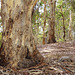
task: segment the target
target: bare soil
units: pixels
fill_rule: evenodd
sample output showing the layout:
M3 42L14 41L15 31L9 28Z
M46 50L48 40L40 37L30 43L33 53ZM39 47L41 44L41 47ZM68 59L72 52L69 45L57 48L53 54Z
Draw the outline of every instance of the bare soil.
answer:
M0 75L5 75L3 74L10 75L75 75L75 41L68 41L70 42L65 42L57 43L47 44L38 46L38 49L39 51L45 59L45 62L47 63L44 63L37 65L33 67L28 68L20 70L10 69L8 69L0 67ZM5 70L5 72L2 71Z

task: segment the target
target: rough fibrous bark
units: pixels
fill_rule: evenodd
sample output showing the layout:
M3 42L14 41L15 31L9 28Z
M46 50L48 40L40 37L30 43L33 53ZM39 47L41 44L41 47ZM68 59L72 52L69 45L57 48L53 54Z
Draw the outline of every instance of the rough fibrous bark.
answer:
M43 58L38 51L36 47L32 32L31 17L32 12L34 4L36 4L36 0L4 0L0 1L2 2L2 16L3 32L3 40L2 47L0 51L0 56L1 60L0 58L1 63L0 64L3 65L6 63L6 65L17 68L20 68L29 67L43 62Z
M49 22L48 35L48 43L55 43L56 42L55 37L55 11L56 1L54 0L49 0L50 2L50 17Z

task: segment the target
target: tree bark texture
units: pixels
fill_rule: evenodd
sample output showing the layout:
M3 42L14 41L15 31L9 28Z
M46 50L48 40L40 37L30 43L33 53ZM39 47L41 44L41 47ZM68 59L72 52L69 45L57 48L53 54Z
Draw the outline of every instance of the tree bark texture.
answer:
M48 35L48 43L55 43L56 42L55 37L55 11L56 1L54 0L50 0L49 4L50 2L50 17L49 22Z
M2 47L0 51L0 55L1 59L0 58L1 63L0 64L3 65L6 63L5 67L7 65L13 67L11 68L15 67L20 68L30 67L43 62L43 58L41 54L38 51L36 47L32 32L32 30L31 17L33 8L37 2L39 0L3 0L1 1L2 5L2 15L3 31L3 40Z

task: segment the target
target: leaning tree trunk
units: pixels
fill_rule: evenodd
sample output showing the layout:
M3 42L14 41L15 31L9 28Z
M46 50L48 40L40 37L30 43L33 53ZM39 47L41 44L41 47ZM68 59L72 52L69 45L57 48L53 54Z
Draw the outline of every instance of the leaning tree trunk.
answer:
M31 17L32 12L34 4L37 4L35 3L39 0L2 0L2 16L3 32L3 39L2 43L3 41L2 47L0 51L0 55L1 59L0 60L1 62L0 64L3 65L6 63L6 65L17 68L20 68L29 67L43 62L43 58L39 52L38 51L36 47L32 32ZM4 64L1 64L3 63L4 61Z
M55 11L56 1L54 0L50 0L50 18L49 22L48 35L48 43L55 43L56 42L55 37Z

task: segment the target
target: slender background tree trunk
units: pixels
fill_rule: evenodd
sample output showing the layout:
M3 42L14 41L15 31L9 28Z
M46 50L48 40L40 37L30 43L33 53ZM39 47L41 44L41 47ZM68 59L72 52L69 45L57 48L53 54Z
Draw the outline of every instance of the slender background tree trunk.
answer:
M65 36L66 36L65 27L64 19L64 15L62 9L62 5L61 8L61 12L63 24L63 37L64 41L66 41Z
M43 44L45 44L45 32L46 20L46 2L44 0L44 21L43 32Z
M72 40L72 14L70 9L70 16L69 27L69 40Z
M62 15L63 21L63 30L64 36L63 34L63 38L66 42L65 35L66 37L65 32L65 28L64 19L64 15Z

